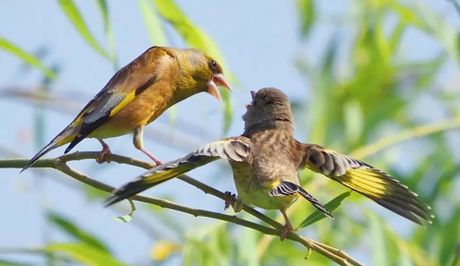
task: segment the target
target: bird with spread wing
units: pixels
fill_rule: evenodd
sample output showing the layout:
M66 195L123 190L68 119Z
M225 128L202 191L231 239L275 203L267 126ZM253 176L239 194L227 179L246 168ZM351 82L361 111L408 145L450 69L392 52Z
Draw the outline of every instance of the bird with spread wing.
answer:
M386 208L418 224L430 223L433 217L430 212L430 208L419 200L416 194L388 174L368 164L315 144L305 144L298 141L293 137L294 127L294 121L288 97L278 89L272 88L265 88L252 93L252 102L247 106L247 110L243 117L244 123L244 132L241 136L228 138L207 144L182 158L153 168L140 176L135 180L125 185L113 192L112 196L107 199L107 205L113 204L163 182L218 159L227 159L231 166L240 201L266 209L279 209L285 218L285 225L280 235L282 239L293 228L285 212L298 198L302 197L327 216L332 217L328 210L316 200L313 196L300 186L298 174L298 170L306 167L317 173L324 175L365 196Z
M100 92L89 102L71 123L33 157L22 170L23 171L29 167L46 153L60 146L70 143L66 148L65 153L69 152L72 148L85 138L91 137L99 140L103 147L101 154L98 159L102 163L106 154L110 153L110 149L103 139L122 135L133 132L133 145L153 160L156 164L160 164L159 160L144 148L143 141L143 127L153 121L171 106L197 93L206 92L220 100L220 95L217 86L223 86L230 89L230 84L224 79L222 67L213 59L198 50L192 49L182 49L166 47L152 47L117 72Z

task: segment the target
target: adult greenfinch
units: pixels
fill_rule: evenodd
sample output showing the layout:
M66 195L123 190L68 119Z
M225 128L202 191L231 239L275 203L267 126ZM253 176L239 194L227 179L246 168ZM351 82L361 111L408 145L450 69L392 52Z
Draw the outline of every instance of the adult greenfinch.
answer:
M280 234L282 239L292 230L292 226L285 211L300 197L307 199L318 209L326 215L332 217L328 210L322 205L310 194L300 186L298 174L298 170L306 167L316 172L324 175L369 198L384 207L418 224L430 223L433 217L430 213L430 208L419 200L415 194L397 180L386 173L368 164L315 144L305 144L298 141L293 137L294 127L294 121L288 97L278 89L272 88L263 88L256 93L252 91L252 102L247 106L247 110L243 117L244 123L244 132L241 136L228 138L207 144L182 158L164 164L154 168L139 176L136 180L125 185L113 192L112 196L108 198L107 205L113 204L174 177L218 159L227 159L231 166L240 201L266 209L279 209L285 218L285 225Z
M221 66L213 59L202 52L194 49L182 49L166 47L151 47L130 63L118 71L105 86L83 109L71 123L33 157L22 170L26 169L42 156L48 152L63 145L70 143L64 153L69 152L72 148L85 138L91 137L99 140L103 147L101 154L97 161L103 161L106 154L110 153L110 149L103 139L122 135L133 132L133 145L153 160L156 164L160 164L159 160L144 148L143 141L143 127L153 121L171 106L197 93L206 92L220 100L220 96L217 86L223 86L230 89L229 83L225 80Z

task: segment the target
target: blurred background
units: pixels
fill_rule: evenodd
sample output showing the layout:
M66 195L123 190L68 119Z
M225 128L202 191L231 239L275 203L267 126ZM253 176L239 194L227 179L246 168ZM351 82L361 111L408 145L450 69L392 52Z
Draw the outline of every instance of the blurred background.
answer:
M296 116L296 137L301 141L321 144L354 156L387 171L417 192L422 200L432 206L436 218L431 226L420 227L355 194L345 199L334 213L335 221L324 219L299 231L303 235L343 250L366 265L453 265L460 260L460 96L458 63L460 59L460 7L456 0L398 1L394 0L274 1L197 1L148 0L128 1L82 0L30 1L0 1L0 113L2 117L0 137L0 176L0 265L58 265L77 264L100 265L288 265L327 265L333 263L314 252L305 262L307 250L302 246L235 225L139 203L130 223L120 222L116 217L130 213L130 205L125 202L104 210L102 202L107 195L80 183L53 169L30 169L19 175L19 169L8 169L1 161L12 158L30 158L68 124L88 101L101 89L116 71L153 45L200 48L215 57L224 65L226 77L231 77L234 90L221 104L205 93L196 95L171 109L148 127L146 148L165 161L172 160L207 142L242 132L241 117L250 98L249 91L269 86L280 88L290 96ZM172 180L144 194L174 201L190 207L223 212L223 202L179 180ZM145 170L116 163L98 164L91 160L70 163L73 167L100 181L118 187ZM229 167L223 161L192 171L190 175L222 191L235 191ZM305 171L300 173L303 186L322 202L327 202L346 191L344 187L320 176ZM132 147L131 135L107 140L112 152L147 161L145 156ZM307 202L299 201L292 207L291 220L297 225L314 210ZM87 138L74 149L79 151L100 150L99 142ZM64 149L60 148L44 156L50 158L61 155ZM239 217L262 223L242 212ZM271 217L277 217L277 212L265 212Z

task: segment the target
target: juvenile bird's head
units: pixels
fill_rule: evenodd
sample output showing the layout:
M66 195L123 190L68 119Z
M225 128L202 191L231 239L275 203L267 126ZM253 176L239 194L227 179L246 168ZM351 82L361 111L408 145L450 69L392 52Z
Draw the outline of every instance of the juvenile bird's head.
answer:
M188 90L195 90L194 93L201 92L207 92L219 100L221 97L217 86L223 86L230 90L231 88L229 84L224 77L222 68L216 61L199 50L193 49L181 49L179 61L179 68L181 80L181 89Z
M275 88L264 88L257 91L258 92L251 91L252 100L250 104L247 105L247 111L242 117L245 123L245 132L256 130L260 130L272 128L281 128L289 130L293 130L294 119L292 113L288 96L281 91Z

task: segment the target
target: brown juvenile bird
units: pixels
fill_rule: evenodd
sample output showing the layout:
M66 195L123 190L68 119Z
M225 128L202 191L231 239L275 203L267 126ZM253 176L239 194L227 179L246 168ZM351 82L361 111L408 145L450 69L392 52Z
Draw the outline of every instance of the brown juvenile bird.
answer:
M133 132L133 143L136 148L144 153L158 164L161 162L143 148L143 128L158 117L171 106L197 93L206 92L220 100L220 96L217 86L220 85L230 89L230 85L224 78L221 66L213 59L198 50L192 49L183 49L164 47L151 47L137 58L117 72L100 92L90 101L70 124L63 130L47 145L34 156L22 170L26 169L47 152L70 142L64 153L69 152L72 148L85 138L90 137L97 138L104 148L98 161L102 162L106 154L110 153L110 149L103 139L122 135Z
M285 227L281 234L282 239L292 228L286 213L287 208L300 197L304 197L327 216L332 216L322 205L299 185L298 170L305 167L322 174L369 198L388 209L418 224L429 223L433 217L430 213L430 208L419 201L416 194L386 173L360 161L314 144L304 144L293 138L294 124L288 97L282 92L274 88L263 88L256 93L251 92L253 100L247 107L247 111L243 117L245 124L245 130L242 136L229 138L207 144L184 157L151 169L133 181L116 190L107 201L108 206L181 174L220 158L228 160L232 168L234 178L240 199L244 203L254 205L266 209L279 209L285 218Z

